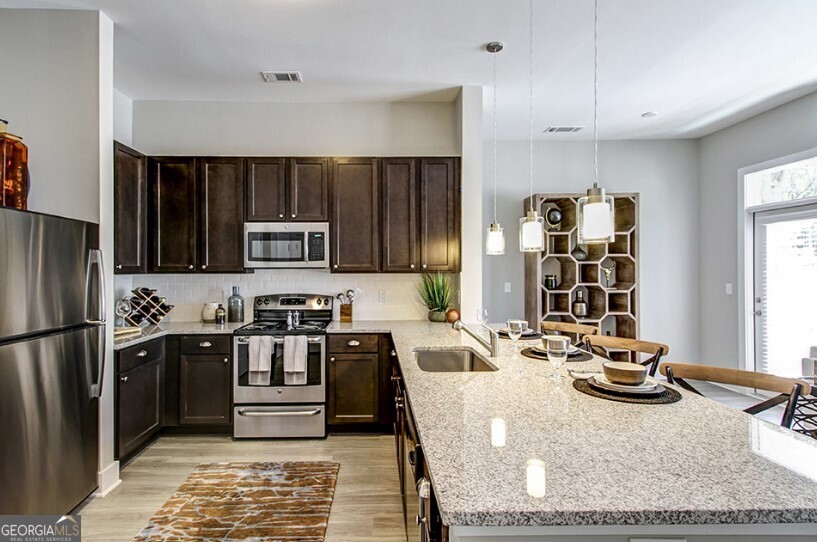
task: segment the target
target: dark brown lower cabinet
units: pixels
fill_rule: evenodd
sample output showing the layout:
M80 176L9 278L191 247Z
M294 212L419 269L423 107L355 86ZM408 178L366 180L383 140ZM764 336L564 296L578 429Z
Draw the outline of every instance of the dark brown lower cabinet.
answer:
M123 458L135 452L163 427L164 396L164 343L163 338L117 352L116 397L116 459Z
M180 337L179 376L179 425L222 425L231 423L231 375L230 336L215 336L198 335Z
M380 420L378 416L379 406L379 353L360 353L358 354L331 354L329 368L329 391L328 424L369 423L376 423Z

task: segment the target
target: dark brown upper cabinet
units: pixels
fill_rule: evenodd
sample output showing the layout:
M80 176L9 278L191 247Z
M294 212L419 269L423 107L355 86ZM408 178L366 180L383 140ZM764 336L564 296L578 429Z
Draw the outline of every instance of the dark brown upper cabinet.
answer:
M420 255L421 271L426 272L436 271L455 272L459 270L460 245L459 226L460 190L458 168L458 161L453 158L425 158L420 160L420 194L419 199L420 221Z
M287 221L308 222L324 222L328 220L329 180L329 158L290 158L289 163L289 169Z
M244 158L198 158L197 188L199 205L198 228L198 241L199 247L197 263L199 271L219 273L242 272L244 257L243 251L244 193Z
M114 274L146 273L148 269L147 217L148 199L147 160L144 155L118 142L114 142L114 257Z
M376 158L337 158L332 160L333 171L332 180L332 220L330 230L332 272L377 272L380 268L379 178Z
M197 199L195 162L193 158L162 157L149 159L149 181L152 194L152 209L150 227L153 243L151 271L176 273L193 272L196 267L196 240L197 228L196 221Z
M246 221L251 222L268 222L285 221L288 214L286 192L287 192L286 158L248 158L246 164Z
M418 242L418 214L417 203L418 195L416 169L416 160L411 158L389 158L381 160L382 188L382 229L383 241L382 270L388 272L413 272L419 267L418 258L419 249Z

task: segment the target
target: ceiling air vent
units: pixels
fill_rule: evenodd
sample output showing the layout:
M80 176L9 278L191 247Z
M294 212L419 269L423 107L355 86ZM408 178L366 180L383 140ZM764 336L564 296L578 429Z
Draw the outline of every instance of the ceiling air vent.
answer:
M265 82L270 83L300 83L302 80L300 72L284 72L262 71L261 75Z
M548 126L542 133L574 133L582 130L585 126Z

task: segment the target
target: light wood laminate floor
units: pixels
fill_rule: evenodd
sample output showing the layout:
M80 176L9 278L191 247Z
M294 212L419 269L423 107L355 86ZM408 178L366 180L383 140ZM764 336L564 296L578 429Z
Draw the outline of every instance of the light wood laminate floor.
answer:
M115 542L131 540L198 464L212 462L250 461L331 460L341 464L326 537L327 542L356 541L406 542L393 436L385 435L333 435L324 440L233 440L227 436L162 436L121 471L122 483L106 497L90 499L79 511L82 517L83 541Z

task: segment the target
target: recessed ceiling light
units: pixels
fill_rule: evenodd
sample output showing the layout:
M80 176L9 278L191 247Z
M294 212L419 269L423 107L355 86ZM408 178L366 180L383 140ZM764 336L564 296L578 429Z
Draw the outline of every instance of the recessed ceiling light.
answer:
M574 133L579 131L583 129L583 126L550 126L543 130L543 133Z
M653 111L648 111L643 113L640 115L644 118L651 118L657 116L657 113Z

